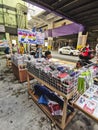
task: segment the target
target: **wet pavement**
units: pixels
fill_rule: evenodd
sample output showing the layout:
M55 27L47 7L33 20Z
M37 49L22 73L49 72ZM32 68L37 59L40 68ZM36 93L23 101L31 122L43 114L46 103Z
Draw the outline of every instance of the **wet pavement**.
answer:
M51 122L46 116L36 105L31 98L28 97L27 88L27 82L21 83L18 82L18 81L13 74L12 69L8 67L6 67L6 61L4 57L5 56L0 56L0 130L59 130L59 128L52 128L51 126ZM81 112L79 110L73 119L68 125L65 130L98 130L98 124L94 121Z

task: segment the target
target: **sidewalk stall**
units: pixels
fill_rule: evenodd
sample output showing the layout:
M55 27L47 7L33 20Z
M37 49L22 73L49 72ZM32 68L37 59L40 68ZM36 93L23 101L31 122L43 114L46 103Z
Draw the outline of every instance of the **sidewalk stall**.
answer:
M27 81L27 74L26 61L27 61L33 58L34 57L27 54L21 54L23 55L19 54L14 54L11 56L12 66L13 72L17 79L21 82ZM24 47L24 44L26 47L26 43L28 45L28 49L27 52L30 52L30 47L29 49L30 44L34 44L36 45L37 43L40 44L38 43L43 44L44 42L44 37L42 33L40 32L33 32L29 30L22 29L18 29L18 41L20 45L21 43Z
M98 71L98 66L95 64L91 64L93 65L87 67L83 67L83 68L78 70L74 70L74 67L69 65L62 65L58 63L50 62L42 59L38 59L36 60L35 60L27 62L27 74L28 88L28 92L31 96L32 98L35 102L41 109L54 123L56 125L63 130L64 130L67 124L69 123L76 113L75 108L79 109L81 112L82 110L83 109L83 112L86 113L84 110L89 108L88 108L82 109L84 108L83 104L81 109L81 107L78 107L79 104L77 103L80 101L82 94L85 95L86 91L92 87L96 88L95 92L98 88L98 86L94 85L93 78L97 77ZM94 103L92 104L90 113L86 115L90 115L95 118L97 122L98 121L98 117L94 116L95 114L91 114L95 111L94 110L96 106L96 112L98 112L97 109L97 105L94 104L98 104L97 101L94 101L97 103ZM37 79L38 83L36 85L32 86L29 79L30 76L36 79ZM86 106L90 107L88 102ZM96 91L97 97L94 98L98 98L98 95ZM89 99L92 100L92 98ZM93 101L89 102L92 103L92 102ZM98 113L96 114L97 115L98 115Z
M36 58L36 59L32 56L24 54L22 55L18 54L14 54L11 58L13 71L15 76L19 79L20 82L23 82L27 80L28 84L28 93L41 110L48 116L53 123L53 124L58 126L60 129L64 130L69 122L70 122L75 115L76 113L76 109L80 110L81 111L92 118L93 119L98 122L98 64L94 63L92 63L79 69L75 69L75 66L72 64L70 65L66 63L64 64L60 64L60 62L52 61L47 60L43 58ZM35 84L31 84L30 81L31 78L36 79L37 83ZM25 38L23 38L21 34L21 30L19 30L20 38L20 40L25 40ZM32 39L32 43L33 41L35 39Z

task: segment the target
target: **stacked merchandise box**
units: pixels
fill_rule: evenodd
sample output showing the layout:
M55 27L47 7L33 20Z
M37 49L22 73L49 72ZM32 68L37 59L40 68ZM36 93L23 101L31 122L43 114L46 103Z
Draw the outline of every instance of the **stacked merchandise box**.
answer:
M30 56L25 54L23 55L17 54L15 54L11 56L12 66L14 75L15 75L17 79L21 82L23 82L27 80L27 75L26 62L30 59L32 58Z
M81 69L77 70L74 69L74 66L67 65L63 65L56 63L51 62L41 59L43 60L40 60L36 59L38 60L33 60L33 62L27 62L27 68L29 72L30 72L45 82L46 82L50 85L54 87L60 91L66 94L70 94L72 91L76 91L78 84L78 80L79 76L87 71L91 72L90 78L93 77L95 77L97 71L96 70L95 64L89 65L91 66L86 66ZM89 80L88 76L85 76L85 81L86 79L88 83L89 81Z
M56 64L52 62L47 62L46 60L42 61L44 60L40 61L36 60L32 62L27 62L27 67L28 71L32 73L32 74L36 76L45 82L54 87L58 90L64 93L65 94L69 94L73 91L77 89L76 88L78 81L78 77L80 73L79 71L75 71L74 68L74 66L71 66L71 68L68 64L68 66L66 65Z

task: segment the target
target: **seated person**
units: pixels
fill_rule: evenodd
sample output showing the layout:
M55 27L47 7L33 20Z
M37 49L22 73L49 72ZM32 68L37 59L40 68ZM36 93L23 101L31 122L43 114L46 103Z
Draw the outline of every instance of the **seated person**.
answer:
M46 51L45 54L45 59L48 60L52 58L51 52L50 51Z
M77 61L76 65L76 69L78 69L84 66L83 62L80 60L78 61Z
M10 49L11 48L7 47L6 48L4 51L5 54L9 54L10 53Z

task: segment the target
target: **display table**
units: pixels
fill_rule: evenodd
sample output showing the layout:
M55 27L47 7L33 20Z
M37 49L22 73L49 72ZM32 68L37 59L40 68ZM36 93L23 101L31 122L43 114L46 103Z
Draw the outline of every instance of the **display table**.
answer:
M50 85L46 82L36 76L28 71L27 72L28 89L28 92L31 96L34 101L38 106L39 108L40 106L40 108L50 119L50 120L60 128L63 130L64 130L67 125L71 120L74 116L75 115L75 111L73 112L69 115L67 115L67 109L68 99L72 97L71 96L74 94L72 93L71 93L68 95L66 95L62 92L58 90L52 86ZM30 76L36 79L37 79L38 82L44 85L48 88L54 92L55 92L60 96L62 96L64 101L63 110L63 115L61 116L52 116L47 106L43 105L38 103L38 97L36 96L31 88L30 83Z
M50 62L44 61L37 61L33 62L28 62L27 65L27 74L28 88L28 92L31 96L34 101L40 108L52 121L55 124L60 128L63 130L64 130L67 125L71 120L75 114L75 112L74 108L76 108L92 118L93 119L97 121L98 121L98 85L96 86L92 86L94 88L91 88L92 82L93 84L93 78L96 77L96 76L98 72L98 67L96 64L92 64L89 66L84 67L79 70L75 71L70 69L70 65L66 66L60 66L58 63L54 64ZM63 105L62 112L63 114L59 116L52 115L50 111L49 110L48 106L40 104L39 101L40 95L39 97L36 93L36 89L37 87L32 89L31 85L30 84L30 76L37 80L37 81L45 87L44 89L47 88L53 92L52 94L55 93L60 97L63 97ZM68 105L70 105L72 107L73 111L72 110L70 114L68 114ZM80 92L84 93L83 94L82 96ZM81 76L83 80L79 80L81 79ZM87 87L89 89L86 91ZM37 92L40 93L40 91ZM83 85L84 82L84 87ZM59 103L60 104L61 100Z
M16 66L13 62L12 65L13 72L16 77L19 81L19 82L23 82L27 81L27 69L26 68L22 69L20 69L20 65L18 66Z
M93 86L87 89L84 94L82 94L79 98L74 104L75 108L79 109L81 111L87 115L91 118L98 122L98 85L93 85Z

